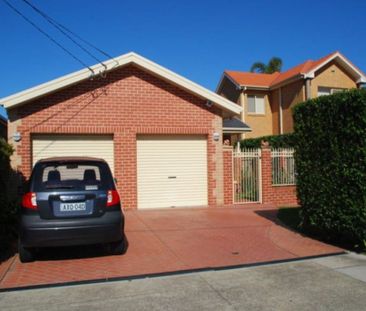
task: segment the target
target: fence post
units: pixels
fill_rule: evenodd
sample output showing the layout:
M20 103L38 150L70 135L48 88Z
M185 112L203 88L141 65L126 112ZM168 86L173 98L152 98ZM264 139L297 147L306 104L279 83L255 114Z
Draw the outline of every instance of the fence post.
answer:
M271 149L268 142L262 140L261 145L261 153L262 181L262 204L271 203L273 197L272 188L272 168Z
M223 146L223 152L224 184L224 204L227 205L233 204L233 147L231 146Z

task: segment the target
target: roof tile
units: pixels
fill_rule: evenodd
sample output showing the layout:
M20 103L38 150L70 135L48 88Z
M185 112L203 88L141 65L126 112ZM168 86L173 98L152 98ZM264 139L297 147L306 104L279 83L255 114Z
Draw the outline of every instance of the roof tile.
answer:
M249 72L229 71L225 71L226 74L238 84L247 86L266 87L270 87L301 74L305 74L316 68L316 67L330 58L338 52L334 52L316 61L308 60L303 63L291 68L284 72L277 72L270 74L255 73Z

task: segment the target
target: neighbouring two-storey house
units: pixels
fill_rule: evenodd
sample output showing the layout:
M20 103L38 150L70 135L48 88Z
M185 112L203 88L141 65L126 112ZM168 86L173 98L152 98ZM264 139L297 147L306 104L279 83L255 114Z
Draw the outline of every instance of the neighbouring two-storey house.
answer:
M241 120L224 120L224 123L237 123L241 121L252 129L250 133L247 129L238 134L233 131L225 135L233 142L240 138L248 138L293 132L292 107L298 103L319 96L332 94L342 90L361 87L366 81L366 75L339 52L335 52L316 61L309 60L284 72L277 72L270 74L254 73L250 72L228 71L224 72L217 88L217 93L236 103L244 109L240 116Z

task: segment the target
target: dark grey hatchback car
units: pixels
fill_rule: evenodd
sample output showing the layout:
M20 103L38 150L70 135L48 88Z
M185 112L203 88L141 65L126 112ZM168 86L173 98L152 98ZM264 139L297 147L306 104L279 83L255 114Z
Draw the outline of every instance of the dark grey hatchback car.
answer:
M25 193L22 200L19 241L18 248L21 262L33 261L35 257L35 249L42 247L66 246L108 243L113 254L123 254L127 245L124 233L124 216L121 209L120 199L108 164L103 160L94 158L78 157L60 157L40 160L35 165Z

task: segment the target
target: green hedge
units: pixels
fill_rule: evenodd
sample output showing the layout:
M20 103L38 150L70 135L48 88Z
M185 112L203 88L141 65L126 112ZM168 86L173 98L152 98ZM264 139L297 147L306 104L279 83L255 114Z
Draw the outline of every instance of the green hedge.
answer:
M294 107L294 127L295 157L297 169L297 191L302 208L301 215L304 228L317 232L331 239L335 239L340 242L349 242L364 246L366 239L366 90L361 89L339 93L329 96L323 96L300 104Z
M10 163L10 157L13 152L12 147L2 138L0 138L0 239L7 239L9 234L13 232L15 229L17 217L17 206L15 201L11 200L8 195L8 183L10 176L11 172Z
M241 148L260 148L261 146L261 141L267 141L271 147L276 148L280 148L293 147L294 143L293 139L293 134L285 134L281 135L263 136L262 137L245 139L240 141L240 144Z
M1 204L0 206L3 206L3 202L7 201L8 198L7 193L7 182L9 178L10 168L10 157L13 151L11 146L2 138L0 138L0 200Z

